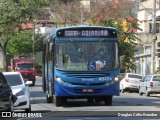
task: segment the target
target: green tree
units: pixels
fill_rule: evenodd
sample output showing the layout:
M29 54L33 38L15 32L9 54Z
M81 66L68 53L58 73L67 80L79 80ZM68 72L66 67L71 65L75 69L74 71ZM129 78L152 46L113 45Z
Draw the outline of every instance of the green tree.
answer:
M117 28L118 31L119 43L121 49L120 52L120 56L121 66L122 70L124 68L135 70L134 57L134 52L137 44L136 44L139 40L135 31L139 29L138 20L132 16L130 15L130 11L134 6L133 2L130 2L126 0L122 0L116 3L112 2L111 1L108 5L108 7L105 6L107 5L101 5L101 7L96 11L98 12L96 16L93 17L88 21L90 25L105 26L113 27ZM125 26L123 26L123 21L126 20L127 25Z
M134 52L136 45L136 41L140 39L137 38L136 32L135 30L139 29L138 25L138 21L134 18L133 20L127 19L129 18L133 18L130 12L132 8L136 8L136 3L129 0L115 0L107 1L102 4L101 3L96 1L91 4L89 10L86 6L82 9L80 8L84 5L80 5L80 2L76 1L79 4L74 3L73 5L71 0L71 2L67 4L61 1L64 1L62 0L53 0L53 3L50 4L51 10L52 12L53 10L55 17L57 14L57 18L61 18L61 21L72 23L72 25L76 25L77 23L77 17L80 18L82 17L82 12L83 14L83 22L86 24L91 25L104 26L115 27L118 29L119 43L121 47L121 51L120 55L121 61L121 67L124 67L130 69L135 69L134 58ZM124 30L124 26L122 24L123 20L127 20L127 30ZM63 10L67 12L64 13ZM72 15L70 14L68 13L72 13ZM76 17L71 17L74 16Z
M19 56L17 55L31 56L33 51L32 50L32 43L33 45L32 36L32 30L25 30L27 31L22 31L18 33L16 33L16 37L13 38L9 41L8 48L9 53L13 54L11 55L15 55ZM43 40L42 42L43 38L42 35L38 34L36 34L35 39L36 43L33 44L37 44L35 46L35 52L43 51L42 50L42 44Z
M102 26L108 26L117 28L119 36L120 53L121 69L125 69L125 68L133 70L135 70L135 65L134 56L134 52L137 44L136 43L137 39L139 42L139 39L137 37L137 32L136 34L135 29L139 29L138 27L137 20L129 22L127 22L128 26L128 27L127 31L124 31L124 25L123 27L122 22L117 22L117 19L109 19L107 20L103 20L100 22Z
M37 18L41 14L41 10L42 12L44 6L48 5L48 0L1 0L0 3L0 49L3 55L4 61L3 59L4 63L5 70L7 70L6 61L7 45L10 40L15 37L16 37L16 32L22 31L21 30L21 24L26 22L31 21Z

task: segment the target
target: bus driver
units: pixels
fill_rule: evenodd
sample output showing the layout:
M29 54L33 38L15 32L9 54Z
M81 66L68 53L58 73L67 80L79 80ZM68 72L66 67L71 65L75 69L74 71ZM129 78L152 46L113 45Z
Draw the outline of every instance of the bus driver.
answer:
M107 64L107 68L110 67L111 67L112 63L111 64L111 59L107 50L106 49L106 53L103 48L100 48L98 52L97 53L96 57L95 58L96 64L100 64L100 68L104 68Z

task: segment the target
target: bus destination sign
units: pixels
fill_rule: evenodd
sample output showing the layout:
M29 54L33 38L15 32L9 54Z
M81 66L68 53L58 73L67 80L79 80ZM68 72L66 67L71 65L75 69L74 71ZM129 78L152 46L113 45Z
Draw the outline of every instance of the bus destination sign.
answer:
M86 30L82 29L75 29L77 30L73 29L69 30L71 29L61 29L63 30L59 30L57 33L57 37L103 37L101 38L110 37L117 37L117 34L115 30L109 29L84 29Z

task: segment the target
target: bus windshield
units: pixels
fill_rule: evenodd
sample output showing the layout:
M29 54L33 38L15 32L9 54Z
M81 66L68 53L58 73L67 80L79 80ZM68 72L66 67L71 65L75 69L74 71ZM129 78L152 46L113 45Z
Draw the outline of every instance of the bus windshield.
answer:
M108 42L102 41L104 42L99 41L95 42L83 42L71 41L69 42L61 42L56 44L56 64L56 69L68 71L102 71L111 70L115 69L119 67L118 48L118 43L116 42Z

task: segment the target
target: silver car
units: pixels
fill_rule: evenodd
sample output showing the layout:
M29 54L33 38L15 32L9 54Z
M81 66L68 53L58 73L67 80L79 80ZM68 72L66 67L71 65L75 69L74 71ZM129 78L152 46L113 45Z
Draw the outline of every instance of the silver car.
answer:
M137 91L138 93L140 81L142 81L142 75L133 73L121 73L120 76L120 91L123 93L127 91Z
M140 84L139 89L139 95L147 94L145 95L147 96L151 96L149 95L153 93L156 94L160 94L160 74L156 74L154 75L148 75L144 78Z

